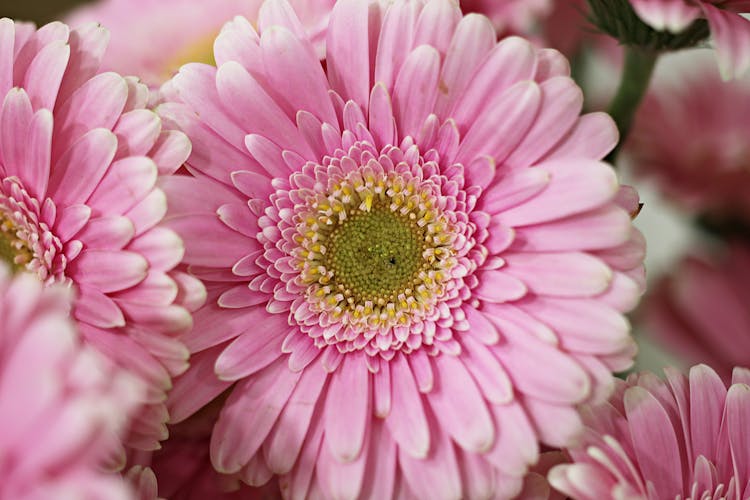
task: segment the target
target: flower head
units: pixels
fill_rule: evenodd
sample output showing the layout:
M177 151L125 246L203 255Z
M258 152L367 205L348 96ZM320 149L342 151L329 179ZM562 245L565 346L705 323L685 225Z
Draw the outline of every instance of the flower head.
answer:
M95 3L78 8L65 19L67 23L74 26L94 21L101 23L111 31L113 36L103 60L103 68L128 75L138 75L148 84L155 87L166 81L184 64L190 62L200 62L213 63L213 41L224 23L239 15L252 19L257 19L262 0L101 0ZM334 0L291 0L311 39L321 54L324 50L325 28Z
M82 346L73 324L68 317L71 295L62 285L46 288L28 273L10 277L6 265L0 267L0 443L0 499L64 498L99 498L130 499L126 486L116 474L105 472L104 468L118 452L119 439L142 396L144 387L132 376L120 370L88 346Z
M644 319L650 334L654 335L665 346L691 363L709 363L725 381L730 380L733 367L738 366L750 367L750 316L747 311L750 300L746 285L750 277L750 250L743 244L735 242L727 250L726 255L708 256L691 255L683 259L672 272L655 286L645 302Z
M18 271L29 272L46 284L63 283L75 287L76 293L72 313L84 338L113 359L141 375L151 385L148 400L153 403L138 419L129 442L140 447L154 447L165 431L164 393L170 386L170 377L185 370L188 351L174 336L191 327L190 309L201 303L205 293L200 282L185 273L174 271L184 253L181 241L174 232L158 225L166 210L165 194L156 186L158 176L175 171L189 154L190 143L182 132L163 130L159 116L145 108L149 90L137 80L97 71L109 35L103 28L90 24L71 31L65 24L53 23L40 28L4 19L0 20L0 100L0 257Z
M628 367L635 350L622 312L634 306L641 290L643 244L627 213L636 197L620 189L611 168L598 161L618 140L612 121L605 114L580 115L582 97L561 55L512 36L499 43L487 17L462 14L452 0L398 1L388 5L346 0L336 3L328 29L325 65L321 65L288 3L270 0L261 10L258 32L242 18L226 25L215 44L218 67L187 65L170 83L176 100L160 105L159 113L188 132L195 146L186 166L195 176L174 176L162 181L171 203L166 223L185 238L188 269L207 283L209 298L184 342L195 352L190 370L177 381L169 399L174 420L182 420L232 385L210 441L213 466L254 485L265 480L267 470L280 475L284 495L389 498L398 492L425 498L511 496L520 489L525 469L537 460L539 439L554 446L571 441L581 429L574 405L607 395L611 371Z
M689 378L668 368L666 382L649 373L630 376L626 382L619 382L617 390L608 403L589 408L583 413L587 430L581 443L568 451L574 463L555 466L548 475L551 486L577 499L598 499L602 498L651 500L677 498L695 500L707 498L744 499L750 495L750 443L747 431L750 425L750 370L735 368L731 384L728 388L713 370L704 364L690 368Z
M750 147L746 138L750 132L750 88L746 79L723 83L704 58L695 53L688 53L689 59L685 60L679 57L661 69L671 69L671 73L659 72L652 91L637 114L632 135L625 147L637 174L655 179L664 193L683 207L716 220L732 218L750 221L750 204L746 193L750 185Z
M750 2L738 0L630 0L635 11L641 19L656 30L678 34L683 32L698 19L706 19L716 47L719 64L722 74L726 77L743 74L750 69L750 22L738 13L750 12Z

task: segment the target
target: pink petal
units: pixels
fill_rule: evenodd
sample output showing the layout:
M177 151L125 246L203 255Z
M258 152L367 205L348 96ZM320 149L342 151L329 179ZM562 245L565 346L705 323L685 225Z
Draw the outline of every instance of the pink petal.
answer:
M658 31L669 31L673 33L679 33L688 27L693 21L699 17L701 11L696 7L689 4L683 0L630 0L633 8L639 17L645 22Z
M707 19L716 48L719 65L722 75L726 79L743 75L750 69L750 20L746 19L739 14L718 8L707 2L701 2L701 6Z
M251 376L269 365L282 356L281 345L283 341L285 331L289 328L286 324L285 318L276 319L278 315L273 317L275 321L264 323L262 330L251 329L238 336L233 342L229 344L216 360L215 373L221 380L240 380Z
M105 216L90 220L78 234L77 238L85 242L86 246L92 249L115 250L120 250L131 241L134 235L134 228L132 223L128 218L121 216Z
M52 168L48 190L49 196L53 198L57 204L62 205L80 203L86 201L106 173L115 154L117 146L117 139L113 133L103 128L96 128L88 132L77 141L60 157Z
M112 131L123 110L128 94L128 87L123 78L114 73L102 73L90 79L72 93L70 97L63 103L59 103L55 111L53 156L57 157L62 154L84 134L100 127ZM51 186L55 183L50 182Z
M91 249L83 251L77 259L69 267L71 275L77 283L80 283L106 293L125 289L135 285L146 277L148 263L140 254L123 251L95 250Z
M323 369L316 365L304 370L299 381L277 421L265 444L267 460L272 471L278 474L285 474L292 470L307 436L313 419L313 414L329 375Z
M702 455L706 457L717 457L717 440L723 415L724 405L727 394L726 386L715 372L705 365L698 365L691 368L689 374L690 404L690 434L692 438L692 452L695 457Z
M328 98L328 83L322 68L317 58L307 45L293 35L289 30L277 26L273 26L262 33L260 46L263 54L263 64L267 71L270 83L289 103L296 110L304 109L310 112L322 121L332 124L337 124L338 120ZM285 148L287 143L282 143Z
M99 291L92 288L85 287L81 287L78 292L79 296L75 307L74 316L79 320L101 328L111 328L125 326L125 321L122 311L115 302Z
M547 188L538 195L524 203L508 210L499 216L505 224L512 226L523 226L556 219L597 208L613 198L619 187L614 171L606 164L589 160L556 160L542 163L536 168L542 168L551 174L551 179ZM549 209L550 205L558 208L552 217Z
M223 348L223 345L215 348L192 354L190 361L190 369L174 381L174 386L169 393L169 398L167 403L170 415L170 422L174 424L182 422L231 386L233 382L219 380L214 373L214 361Z
M453 116L460 130L466 130L481 112L487 108L487 104L496 101L496 96L504 92L507 88L520 82L533 80L536 63L535 49L529 42L519 37L507 37L495 46L473 75L462 96L458 101L454 109Z
M489 412L480 392L463 363L458 358L447 355L441 355L433 359L435 378L435 387L427 396L433 411L444 430L465 450L475 452L484 452L490 449L494 441L495 433L494 425Z
M133 207L138 202L142 200L153 188L156 182L158 173L156 165L149 157L132 156L113 162L109 169L89 198L87 202L92 207L101 207L102 212L108 214L117 214L125 212Z
M524 138L532 124L539 108L541 101L541 94L537 84L530 81L522 81L513 85L501 93L487 97L492 99L481 108L469 123L472 124L466 133L461 143L457 157L457 161L468 164L478 156L483 155L491 156L499 164L503 164L506 158Z
M327 396L324 418L325 428L325 443L336 460L344 463L356 460L362 449L370 417L370 376L363 358L359 356L350 355L345 356L341 366L332 374Z
M218 94L226 109L243 128L246 133L252 133L261 135L278 144L311 158L311 153L306 146L293 122L256 79L251 76L238 62L228 62L220 67L216 75L216 85Z
M398 353L390 362L392 399L391 411L385 421L394 439L399 445L402 455L407 454L418 459L426 457L430 448L430 436L422 398L418 391L414 382L414 378L404 356Z
M568 157L582 157L596 159L603 159L615 146L619 140L619 133L613 119L604 112L596 112L580 116L577 122L568 133L544 158L547 160Z
M492 351L502 363L512 380L515 387L520 391L536 398L551 402L572 404L581 402L589 395L591 388L590 380L585 371L566 354L555 347L539 340L523 328L502 318L491 316L490 318L498 327L501 333L508 341L492 346ZM526 360L534 358L544 370L529 369Z
M227 400L216 424L212 435L210 450L212 464L219 472L231 474L238 471L247 464L260 447L276 421L301 375L290 371L285 365L285 360L281 358L254 376L238 383Z
M43 109L37 112L32 119L29 128L28 142L26 146L26 152L23 172L18 174L29 192L40 200L46 196L51 164L51 157L53 122L53 115L49 110Z
M533 164L547 153L561 138L565 136L578 120L583 104L583 93L576 83L569 77L555 77L540 84L542 104L534 122L519 145L505 161L508 166L515 167L528 166Z
M408 2L392 4L385 12L377 45L375 62L370 61L370 68L374 68L374 81L383 83L386 89L392 89L396 77L407 55L413 47L413 41L415 26L420 8L419 4Z
M660 497L669 497L676 491L682 491L682 471L679 448L675 431L665 410L654 396L644 388L636 386L628 388L625 393L623 401L632 437L636 457L644 480L652 482ZM657 454L652 453L654 449L661 451Z
M588 254L580 252L539 254L526 252L522 253L504 253L503 258L506 262L505 272L521 280L532 293L543 295L578 297L594 296L605 291L609 286L613 276L611 270L600 260Z
M248 238L227 227L214 215L190 215L168 219L164 224L181 236L185 244L185 252L184 263L202 266L231 268L240 258L249 253L260 249L260 244L254 239ZM217 251L217 242L221 242L220 251Z
M392 95L394 112L398 129L401 137L408 136L416 137L428 115L432 112L438 92L438 78L440 67L440 55L434 48L424 45L414 49L408 56L397 74Z
M435 423L433 429L429 455L425 459L412 457L404 448L399 448L399 461L402 473L402 478L425 498L461 498L462 487L459 468L452 443L447 434L441 431L440 426Z
M71 46L59 39L43 47L34 58L28 68L22 86L28 93L35 110L42 109L54 110L60 85L68 65L71 51Z
M522 281L503 272L495 270L478 273L477 276L480 281L479 286L473 290L474 295L478 298L491 303L504 303L502 302L517 300L526 295L528 290Z
M326 50L327 72L331 87L345 100L352 100L364 108L368 107L370 88L370 63L369 59L371 38L368 12L371 8L369 3L356 0L342 0L335 3L330 18L326 41Z
M0 147L2 151L2 162L7 176L20 175L21 179L26 178L24 161L26 144L26 139L33 116L32 105L27 94L24 89L14 88L5 96L0 113Z
M374 420L370 426L370 441L368 463L368 468L360 494L360 498L392 498L397 474L397 446L389 434L385 424L382 420Z

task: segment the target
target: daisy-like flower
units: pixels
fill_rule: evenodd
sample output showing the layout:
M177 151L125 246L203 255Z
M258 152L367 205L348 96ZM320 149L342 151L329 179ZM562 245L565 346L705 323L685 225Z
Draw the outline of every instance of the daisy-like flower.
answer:
M610 498L617 500L708 499L744 500L750 496L750 370L736 368L729 388L712 369L704 364L690 368L689 378L675 370L666 369L666 382L649 373L629 376L627 382L619 381L617 390L608 403L586 409L583 413L586 426L585 436L580 445L568 451L573 463L555 466L548 475L551 485L573 498L579 500Z
M101 23L112 31L112 41L109 45L103 61L103 68L125 74L137 74L150 86L158 86L173 76L182 65L191 62L213 63L213 43L223 24L239 14L253 20L257 18L261 0L101 0L96 3L79 7L65 19L72 26L94 21ZM325 29L334 0L291 0L319 54L324 55Z
M733 367L738 366L750 367L750 314L747 309L750 304L750 291L747 286L750 279L750 251L744 244L734 243L728 248L726 255L710 257L689 256L683 259L672 272L655 286L644 305L644 320L649 334L653 335L666 347L691 363L706 363L713 367L725 381L730 380Z
M72 31L63 23L52 23L37 30L34 26L2 19L0 27L0 255L14 270L32 273L43 283L64 283L75 287L76 295L72 313L84 338L111 358L142 376L151 386L147 397L149 404L137 418L128 442L135 446L153 448L165 437L165 391L170 388L170 377L186 370L188 351L175 337L193 324L187 308L196 308L206 296L200 281L174 269L185 251L175 232L157 225L166 211L166 196L156 185L158 175L174 172L190 153L190 143L182 132L162 130L160 117L145 108L149 90L135 79L98 71L99 61L105 50L108 34L102 27L87 25Z
M739 13L750 13L750 1L746 0L629 0L635 11L641 19L656 30L677 33L683 32L695 21L702 18L707 20L716 48L720 70L725 77L742 74L750 69L750 22Z
M636 173L655 180L660 188L669 198L688 210L709 215L716 220L731 217L750 221L750 201L746 195L750 185L750 145L747 140L750 130L750 79L723 82L710 66L710 58L698 51L685 54L688 58L676 57L663 68L658 68L653 88L636 116L632 134L625 147Z
M46 288L31 275L22 274L10 279L6 265L0 265L0 465L0 499L7 500L53 498L130 499L129 492L119 475L103 470L119 447L118 438L142 396L144 387L133 376L120 370L88 346L83 346L68 316L71 294L61 285Z
M463 12L476 12L487 16L492 22L499 34L530 34L540 27L540 23L553 9L553 0L461 0L460 4Z
M537 461L539 440L556 447L569 442L582 430L575 405L607 396L613 371L629 367L635 350L623 312L634 306L641 291L643 244L628 215L638 198L620 189L612 169L599 161L618 140L614 124L604 113L580 116L582 96L559 52L536 49L522 38L508 38L499 43L489 19L475 14L464 17L452 0L397 1L387 5L350 0L337 2L328 29L325 65L321 65L289 3L271 0L260 9L259 32L241 18L225 26L214 47L218 66L186 65L170 84L180 100L160 105L160 115L187 131L194 145L186 166L195 176L174 176L161 182L170 200L166 223L186 239L185 264L207 284L209 298L184 342L196 353L169 397L172 416L179 422L232 386L212 435L211 458L216 469L256 485L279 473L285 497L382 498L411 494L421 498L509 498L519 491L527 466Z

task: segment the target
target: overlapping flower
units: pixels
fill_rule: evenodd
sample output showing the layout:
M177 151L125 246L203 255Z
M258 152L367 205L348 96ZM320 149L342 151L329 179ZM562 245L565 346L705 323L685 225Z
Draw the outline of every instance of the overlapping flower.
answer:
M663 381L651 373L632 375L627 382L618 381L617 391L608 403L588 409L583 415L587 430L581 443L569 451L574 463L555 466L549 474L550 484L575 499L591 500L604 498L653 500L671 498L680 498L694 500L710 498L740 500L750 497L750 385L750 372L746 369L735 369L730 386L725 385L714 371L706 365L697 365L691 369L688 378L674 370L666 370L667 380Z
M694 213L708 215L715 219L727 219L750 220L750 204L746 193L750 184L750 148L746 139L750 131L750 79L722 82L701 50L690 53L684 58L677 57L664 69L672 69L671 74L660 71L652 90L637 115L633 134L627 143L626 150L637 174L656 180L661 190L676 203Z
M435 498L512 497L521 487L524 472L538 457L538 441L557 446L569 443L582 431L576 404L604 399L612 388L611 371L628 368L635 350L623 312L633 307L642 289L643 240L629 220L638 198L619 187L611 168L599 161L617 142L616 128L605 114L580 115L582 97L561 54L512 37L497 43L491 22L479 15L464 16L451 0L397 1L390 5L348 0L336 3L328 29L324 67L290 4L272 0L262 6L257 29L240 17L226 25L214 44L217 66L187 64L168 86L172 101L157 108L165 121L186 131L194 146L186 165L192 176L173 176L160 181L170 200L166 223L185 239L185 265L208 286L208 304L195 314L195 328L182 338L194 353L189 371L179 378L169 399L173 418L180 422L232 386L211 438L213 466L254 486L278 473L285 497L382 498L402 495Z
M182 132L162 130L160 117L146 108L148 89L135 78L97 72L107 44L108 32L94 23L72 30L58 22L39 27L3 19L0 23L0 200L0 254L15 270L33 273L42 283L63 283L75 287L76 297L72 313L85 340L149 382L148 405L139 415L128 442L134 446L152 448L164 437L167 415L163 404L171 377L187 369L188 350L174 336L189 329L192 323L188 308L196 308L206 296L200 281L175 269L183 256L183 244L174 232L158 225L166 210L166 197L156 185L158 176L174 172L189 155L190 143Z
M119 439L142 396L144 387L135 378L117 368L90 347L82 345L68 314L72 294L59 284L47 289L31 275L23 274L11 279L6 265L0 267L0 465L0 498L13 500L52 498L129 499L130 495L125 483L116 475L105 471L104 467L119 453Z

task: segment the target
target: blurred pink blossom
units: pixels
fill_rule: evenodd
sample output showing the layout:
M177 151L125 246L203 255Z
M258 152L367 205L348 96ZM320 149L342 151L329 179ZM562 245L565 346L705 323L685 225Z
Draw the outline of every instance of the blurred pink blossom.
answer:
M727 217L750 220L750 145L750 79L723 82L712 67L705 51L691 51L664 61L657 70L652 88L637 114L632 132L625 149L635 172L645 178L655 179L666 196L691 212L710 215L719 219Z
M664 347L687 360L690 364L705 363L713 367L726 382L730 379L733 367L737 366L750 367L750 272L750 250L743 243L734 243L724 254L710 258L694 256L685 257L673 271L653 288L644 304L644 315L646 331L660 341Z
M104 68L128 75L136 75L152 86L157 86L170 78L184 64L191 62L213 63L213 43L223 24L240 15L252 20L256 19L263 0L100 0L93 4L80 7L66 18L66 22L73 26L93 21L101 23L111 31L112 39L103 60ZM322 58L325 44L325 29L330 11L335 0L290 0Z
M22 273L11 279L5 264L0 267L0 499L7 500L75 498L124 500L130 498L129 490L118 475L104 469L122 454L119 438L129 423L128 419L142 398L144 388L135 377L118 369L90 347L82 345L68 314L72 293L61 285L46 288L30 274Z

